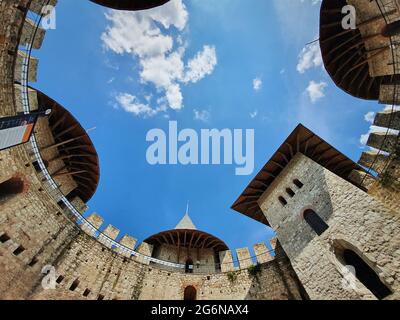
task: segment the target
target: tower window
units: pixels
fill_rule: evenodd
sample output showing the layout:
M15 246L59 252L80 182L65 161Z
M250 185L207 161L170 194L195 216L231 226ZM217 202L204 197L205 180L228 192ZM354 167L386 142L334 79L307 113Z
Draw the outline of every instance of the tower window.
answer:
M22 246L19 246L18 248L14 250L13 254L16 256L17 256L24 252L25 250L26 249Z
M293 183L300 189L305 185L300 181L301 180L296 179L292 181L294 182Z
M290 197L294 197L295 196L295 192L290 188L286 188L286 192Z
M304 218L305 220L308 224L319 236L323 234L329 227L322 219L317 213L312 210L306 210L304 213Z
M285 198L281 196L278 197L280 198L278 198L280 202L283 206L286 206L287 204L287 202Z
M71 285L69 289L71 291L75 291L75 289L79 286L79 282L80 283L78 279L76 279Z
M356 278L366 287L379 299L383 299L392 293L390 289L381 281L379 277L371 267L358 255L353 251L349 249L345 249L343 252L343 258L346 265L350 265L354 267L356 272L355 273Z
M104 300L105 296L100 294L100 296L99 294L97 300Z

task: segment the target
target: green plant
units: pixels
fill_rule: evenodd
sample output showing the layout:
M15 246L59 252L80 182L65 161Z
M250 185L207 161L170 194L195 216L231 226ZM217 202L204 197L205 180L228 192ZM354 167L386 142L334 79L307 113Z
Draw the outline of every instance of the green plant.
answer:
M237 278L237 274L233 272L228 272L230 273L227 273L228 280L233 283Z
M256 277L261 271L261 265L259 264L255 264L257 265L251 265L248 269L249 274L254 277Z

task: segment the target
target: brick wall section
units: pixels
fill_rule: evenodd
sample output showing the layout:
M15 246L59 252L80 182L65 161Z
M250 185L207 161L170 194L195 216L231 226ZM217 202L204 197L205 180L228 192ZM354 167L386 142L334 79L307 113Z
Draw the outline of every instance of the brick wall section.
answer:
M17 54L17 49L18 41L25 15L23 11L18 8L19 5L22 8L27 6L29 0L3 0L0 5L0 36L2 40L0 43L0 66L1 64L0 73L0 116L10 116L15 114L13 89L14 77L13 67Z
M190 285L196 287L199 300L224 299L233 300L256 299L299 299L307 298L288 260L280 250L281 258L262 265L260 272L255 276L250 275L247 270L235 271L235 280L229 280L227 273L205 275L189 275L160 269L153 266L141 265L130 259L125 259L105 248L86 235L81 234L66 252L62 259L56 264L57 276L63 275L64 279L55 290L43 290L40 286L30 298L35 299L97 299L100 295L107 299L128 300L136 298L146 300L182 300L185 288ZM71 284L79 278L79 285L74 291L70 291ZM86 290L90 290L90 294L86 297L82 296Z
M369 56L374 56L380 48L389 47L390 45L390 39L383 37L368 37L372 35L379 34L386 25L384 18L379 20L376 20L372 23L366 24L359 27L361 34L364 39L369 39L364 41L366 49L369 53ZM375 55L369 62L370 74L373 77L388 75L390 75L394 72L392 64L393 59L392 55L392 51L389 49L379 55ZM381 14L380 10L375 1L353 0L347 0L348 4L352 5L356 8L357 16L357 25L376 17Z
M342 266L333 252L338 242L345 242L357 249L376 271L382 280L394 293L390 298L399 298L400 288L400 225L397 213L389 209L366 193L299 153L294 158L262 197L259 202L260 206L271 225L276 230L278 238L311 299L373 299L372 294L359 282L360 287L365 288L358 292L345 290L342 285L343 276L340 271ZM302 217L302 212L306 209L313 209L330 226L320 237L315 233ZM285 188L289 186L295 189L296 195L288 200L288 204L284 206L279 202L278 197L285 194ZM293 179L298 179L305 185L300 190L293 185Z

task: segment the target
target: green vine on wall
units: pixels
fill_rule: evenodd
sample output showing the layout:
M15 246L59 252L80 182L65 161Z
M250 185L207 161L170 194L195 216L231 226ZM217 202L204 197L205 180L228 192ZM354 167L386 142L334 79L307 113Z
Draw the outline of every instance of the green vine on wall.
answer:
M261 271L261 265L259 264L255 264L257 265L251 265L248 269L249 274L254 277L258 277L257 276Z
M233 272L228 272L230 273L227 273L228 280L233 283L234 282L235 282L237 278L237 274Z

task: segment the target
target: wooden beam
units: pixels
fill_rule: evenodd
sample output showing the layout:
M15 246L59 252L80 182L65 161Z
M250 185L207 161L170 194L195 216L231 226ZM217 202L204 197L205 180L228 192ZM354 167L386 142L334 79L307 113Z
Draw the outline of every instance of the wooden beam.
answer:
M86 173L89 171L83 170L79 171L73 172L60 173L55 175L52 175L53 178L63 176L72 176L77 175L82 173Z
M191 248L191 246L195 233L194 231L192 234L192 235L191 239L189 243L189 248Z
M55 136L54 137L55 141L56 140L61 137L65 134L71 131L72 131L78 127L79 127L79 124L76 124L62 131Z
M83 135L73 138L67 140L62 142L53 144L46 147L42 148L42 151L47 151L45 150L56 148L60 146L62 146L69 143L76 141L86 136L87 135Z
M172 241L172 243L175 247L175 241L171 233L168 233Z
M170 244L168 240L163 233L162 235L161 233L161 236L168 245Z
M291 157L292 159L294 156L294 154L293 149L291 145L292 144L290 144L286 142L285 143L285 144L289 149Z

